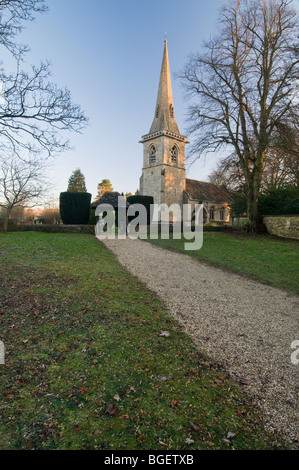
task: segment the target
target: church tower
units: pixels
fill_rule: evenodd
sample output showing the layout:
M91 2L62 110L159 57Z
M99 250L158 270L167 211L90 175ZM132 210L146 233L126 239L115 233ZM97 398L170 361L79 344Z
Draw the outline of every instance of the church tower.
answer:
M142 175L140 179L140 195L153 196L155 204L166 204L169 206L175 203L183 207L183 193L186 187L185 168L185 146L187 142L187 137L180 134L175 118L170 73L168 54L167 42L165 39L164 53L163 58L157 99L154 118L149 133L143 136L141 142L143 145L143 164Z

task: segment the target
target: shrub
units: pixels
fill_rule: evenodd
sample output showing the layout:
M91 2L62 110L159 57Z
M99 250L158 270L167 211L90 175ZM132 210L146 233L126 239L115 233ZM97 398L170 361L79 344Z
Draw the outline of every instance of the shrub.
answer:
M150 225L151 221L151 205L154 204L154 200L152 196L146 196L134 195L128 197L127 200L130 204L140 204L144 206L146 208L147 212L147 225ZM129 221L133 220L136 216L131 216L130 218L129 216Z
M225 225L220 225L216 226L204 224L203 229L204 232L221 232L230 231L233 229L229 226Z
M60 213L63 224L70 225L83 225L88 224L90 213L91 193L67 192L60 193Z
M299 214L299 187L289 184L284 186L265 190L259 197L258 204L258 211L260 215L294 215ZM233 195L233 199L232 210L235 216L242 216L246 211L246 196L241 192L235 192Z
M232 212L234 216L244 216L245 213L246 215L247 209L246 197L245 194L241 191L235 191L232 195L232 202L231 206Z
M299 214L299 188L294 185L289 184L279 188L273 188L268 190L260 196L258 204L259 213L263 215L288 215Z
M97 221L97 217L95 215L95 209L91 207L90 208L89 220L88 223L92 225L96 225Z

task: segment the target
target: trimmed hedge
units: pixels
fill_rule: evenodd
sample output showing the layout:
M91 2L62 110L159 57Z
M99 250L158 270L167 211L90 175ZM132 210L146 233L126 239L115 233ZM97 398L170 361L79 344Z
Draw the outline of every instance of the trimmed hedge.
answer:
M147 212L147 225L150 225L151 221L151 211L150 209L152 204L154 204L154 200L152 196L148 196L134 195L135 196L130 196L126 199L129 203L130 204L140 204L144 206L146 208ZM132 220L136 217L134 216L128 218L130 222Z
M88 223L92 225L96 225L97 221L97 217L95 215L95 208L94 210L91 206L90 208L89 221Z
M91 193L68 192L64 192L60 194L60 213L63 224L70 225L84 225L88 224L90 213Z

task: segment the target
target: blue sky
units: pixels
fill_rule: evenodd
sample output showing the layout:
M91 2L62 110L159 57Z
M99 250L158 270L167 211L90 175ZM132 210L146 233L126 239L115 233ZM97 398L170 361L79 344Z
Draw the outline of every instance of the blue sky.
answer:
M71 143L75 150L62 153L54 160L49 175L53 180L53 202L58 201L59 193L66 190L69 176L76 168L80 168L85 177L88 191L95 197L98 183L105 178L110 179L115 190L122 192L135 192L139 185L142 167L142 146L139 142L142 135L148 133L154 114L166 30L176 117L181 134L186 134L187 105L181 83L173 76L182 69L190 54L199 50L203 41L214 35L219 7L226 1L222 0L87 0L48 0L49 13L38 16L34 23L28 24L20 39L32 48L26 59L30 63L38 63L43 60L49 60L52 64L52 79L59 87L68 87L75 103L80 104L90 120L89 126L80 134L71 134ZM217 156L201 160L187 169L187 177L207 181L207 176L216 165Z

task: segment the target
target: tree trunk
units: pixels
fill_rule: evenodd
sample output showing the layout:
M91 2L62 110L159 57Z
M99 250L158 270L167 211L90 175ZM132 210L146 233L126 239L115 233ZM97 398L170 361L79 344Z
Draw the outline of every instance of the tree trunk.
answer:
M255 231L258 213L257 200L255 193L252 189L247 197L247 212L248 222L251 231Z
M11 209L7 209L6 212L5 216L4 221L3 231L6 232L8 231L8 225Z
M248 223L251 231L255 232L258 218L258 201L261 181L261 177L258 172L255 172L249 185L247 191L247 211Z

